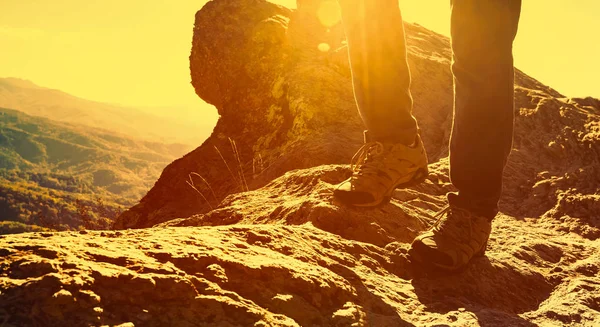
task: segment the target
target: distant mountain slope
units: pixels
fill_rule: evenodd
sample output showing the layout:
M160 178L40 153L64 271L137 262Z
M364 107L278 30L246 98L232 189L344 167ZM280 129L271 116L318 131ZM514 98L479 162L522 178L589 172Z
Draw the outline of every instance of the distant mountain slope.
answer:
M63 229L84 224L82 219L90 215L91 227L101 218L112 218L121 206L129 206L142 197L153 184L165 166L188 151L190 146L179 144L167 144L138 140L113 134L107 131L58 122L45 118L31 116L15 110L0 108L0 220L37 224Z
M69 94L58 90L41 87L30 81L16 78L0 78L0 107L13 108L34 116L44 117L63 122L104 129L121 134L143 139L168 143L175 142L196 145L205 139L211 132L211 128L202 128L198 126L198 122L185 122L183 118L172 117L172 118L159 117L140 110L87 100Z

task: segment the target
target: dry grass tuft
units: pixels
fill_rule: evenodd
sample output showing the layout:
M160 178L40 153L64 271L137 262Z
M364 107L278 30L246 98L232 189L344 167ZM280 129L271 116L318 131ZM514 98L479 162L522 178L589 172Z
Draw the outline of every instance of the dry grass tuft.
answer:
M229 173L232 179L242 192L248 192L249 188L244 169L244 165L242 164L240 152L236 142L232 138L228 138L236 165L231 167L218 147L214 146L215 149ZM205 202L209 205L212 211L213 206L201 190L199 190L194 180L194 176L201 181L211 193L213 199L218 203L219 203L215 192L208 181L201 175L195 172L191 172L188 176L186 183L200 195ZM253 174L251 178L255 178L261 174L265 169L262 156L259 153L258 157L253 157L252 164L252 170ZM235 170L231 168L236 168L236 172Z
M198 174L196 173L190 173L188 176L189 179L186 182L189 186L193 188L204 200L209 206L212 211L213 207L211 204L201 191L199 191L195 185L193 178L194 174L200 177L208 186L211 190L212 192L212 189L207 181ZM214 193L213 191L213 195L214 197ZM215 198L216 200L216 195Z
M240 154L239 153L236 142L233 139L229 138L233 153L238 165L238 174L240 178L242 189L242 190L246 192L249 191L248 185L245 176L242 163L241 162Z

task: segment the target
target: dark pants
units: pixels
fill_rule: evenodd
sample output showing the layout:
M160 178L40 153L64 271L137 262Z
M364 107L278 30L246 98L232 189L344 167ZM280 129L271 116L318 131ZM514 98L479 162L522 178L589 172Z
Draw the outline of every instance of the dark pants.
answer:
M512 44L516 35L522 0L452 0L451 26L455 99L454 104L454 119L450 146L451 180L458 189L458 196L448 197L452 204L492 217L497 213L497 204L501 194L503 170L512 146L514 111L514 73L512 51ZM367 128L371 139L391 142L412 143L418 130L417 123L412 114L412 99L410 91L410 74L407 61L405 38L402 19L397 0L339 0L348 41L355 94L360 114Z

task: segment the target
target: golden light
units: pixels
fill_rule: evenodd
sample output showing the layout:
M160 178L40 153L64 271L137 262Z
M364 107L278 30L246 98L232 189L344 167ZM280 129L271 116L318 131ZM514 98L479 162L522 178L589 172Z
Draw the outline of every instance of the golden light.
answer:
M87 99L138 106L178 106L190 108L207 119L216 120L216 111L204 106L189 83L189 55L193 30L194 15L208 0L186 0L169 2L140 0L83 2L79 0L58 0L54 1L0 1L0 47L11 51L0 51L0 77L14 76L29 79L41 85L62 90ZM568 96L600 96L597 78L600 74L600 42L593 42L592 32L600 31L600 20L595 16L600 10L600 1L524 0L519 32L514 45L515 63L517 67ZM416 23L449 36L450 1L428 0L399 0L404 20ZM331 28L342 21L337 0L324 0L318 8L318 16L323 28ZM274 3L295 8L297 0L269 0ZM185 115L178 110L176 114Z
M322 25L326 27L331 27L341 22L341 12L339 7L337 1L333 0L328 0L320 3L317 13L317 17L318 17Z

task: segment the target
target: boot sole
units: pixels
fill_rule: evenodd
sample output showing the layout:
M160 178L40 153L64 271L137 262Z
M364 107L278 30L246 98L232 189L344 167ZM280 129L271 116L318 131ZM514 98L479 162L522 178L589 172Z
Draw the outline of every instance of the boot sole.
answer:
M410 181L402 183L396 185L386 192L386 195L380 201L363 204L355 204L352 206L361 207L380 207L389 203L391 200L394 190L398 189L402 189L414 186L419 184L423 182L427 179L429 173L427 168L420 168L414 174Z

